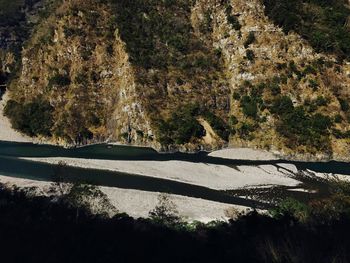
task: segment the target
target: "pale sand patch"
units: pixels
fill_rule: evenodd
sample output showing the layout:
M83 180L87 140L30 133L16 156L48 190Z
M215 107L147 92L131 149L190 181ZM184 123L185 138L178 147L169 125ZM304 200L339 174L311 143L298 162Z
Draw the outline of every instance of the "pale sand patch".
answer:
M317 191L315 190L306 189L302 188L295 188L293 189L288 189L288 191L295 192L312 193L317 193Z
M286 170L291 172L295 174L299 171L298 170L297 168L294 164L282 163L278 163L277 165L282 168L286 169Z
M250 208L247 207L216 202L202 199L176 195L169 195L170 200L174 202L180 215L187 221L193 221L195 220L203 222L207 222L215 220L225 220L229 219L225 215L225 210L233 208L240 212L243 212ZM101 187L102 191L106 193L108 197L112 200L112 204L116 206L121 211L125 211L131 216L136 218L139 217L148 217L149 211L153 210L157 204L159 195L160 193L135 190Z
M245 187L251 187L261 185L272 185L297 186L300 182L292 178L285 173L278 171L276 167L272 165L262 165L257 167L253 166L239 166L235 169L224 165L220 165L201 163L194 163L174 160L168 161L135 161L105 160L91 159L69 158L56 157L52 158L21 158L27 160L56 164L63 160L68 165L77 167L116 171L130 174L134 174L157 178L167 179L206 187L213 189L220 190L235 189Z
M176 205L179 213L186 221L193 221L195 220L203 222L207 222L215 220L227 220L225 214L225 210L233 208L240 212L247 211L248 207L234 205L195 198L177 195L169 195L171 201L173 201ZM159 193L136 190L107 187L99 187L108 197L113 205L117 208L119 212L124 212L135 218L142 217L148 217L148 213L157 205ZM36 181L32 180L8 177L6 176L0 176L0 182L10 186L15 185L22 188L25 187L38 187L38 193L42 195L46 195L50 186L49 182Z
M206 144L210 145L218 142L220 139L216 134L208 122L202 118L198 118L198 122L203 126L206 132L206 135L202 138Z
M239 160L276 160L280 159L277 156L270 152L262 150L258 150L247 148L229 148L220 150L212 152L208 155L208 156L221 158Z
M3 115L3 111L5 106L8 99L8 93L4 93L2 100L0 102L0 140L2 141L23 142L33 142L33 139L18 132L13 129L12 128L10 121Z

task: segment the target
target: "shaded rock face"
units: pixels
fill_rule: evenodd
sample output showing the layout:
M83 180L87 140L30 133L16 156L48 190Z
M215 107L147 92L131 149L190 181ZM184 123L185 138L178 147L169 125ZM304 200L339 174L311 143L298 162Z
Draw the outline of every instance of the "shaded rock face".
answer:
M2 1L0 4L0 85L5 87L9 79L20 67L21 55L22 48L26 40L30 37L32 30L41 20L46 18L48 12L54 5L52 0L19 0L15 1Z
M5 50L14 49L20 49L22 44L28 35L28 31L30 24L28 18L33 11L34 6L37 11L37 6L34 5L41 1L37 0L35 1L12 1L15 3L1 3L1 8L0 15L1 13L0 24L0 49Z
M286 34L267 17L261 1L255 0L218 1L214 0L180 1L158 1L142 0L132 1L73 0L58 2L46 18L39 20L32 16L30 21L37 21L35 29L21 51L21 68L15 78L11 81L10 90L11 99L24 106L33 102L49 103L52 109L49 134L52 141L64 144L86 143L110 140L152 146L159 149L188 151L220 148L227 144L263 148L281 152L286 155L302 154L316 155L341 159L349 155L350 133L348 104L350 93L349 67L346 61L338 62L336 57L315 52L308 43L295 33ZM11 72L10 65L16 61L11 52L2 52L0 63L1 72ZM36 3L37 8L44 8L47 4ZM206 135L209 129L211 133L211 139ZM13 119L19 115L12 114Z

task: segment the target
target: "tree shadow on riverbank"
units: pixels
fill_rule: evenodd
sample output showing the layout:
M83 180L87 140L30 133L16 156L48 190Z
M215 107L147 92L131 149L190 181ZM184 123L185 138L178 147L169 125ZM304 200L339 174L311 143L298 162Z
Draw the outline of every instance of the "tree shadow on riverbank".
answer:
M0 187L0 245L1 257L4 262L105 262L202 262L285 262L326 262L349 262L350 242L350 215L345 208L338 213L331 212L328 218L323 214L308 214L307 218L299 216L303 207L292 203L277 210L274 217L253 212L240 216L236 221L222 222L212 222L208 224L175 222L163 224L161 220L143 219L134 219L124 214L119 214L111 218L104 216L91 214L88 210L81 209L78 221L76 215L76 209L63 202L53 202L47 197L28 196L25 191L8 189Z

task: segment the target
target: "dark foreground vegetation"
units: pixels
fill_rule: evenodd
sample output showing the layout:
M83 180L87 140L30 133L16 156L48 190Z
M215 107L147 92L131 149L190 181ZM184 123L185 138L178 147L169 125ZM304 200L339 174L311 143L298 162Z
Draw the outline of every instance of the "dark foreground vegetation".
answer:
M45 136L51 136L51 128L53 124L52 116L53 108L50 103L39 98L36 98L33 102L24 104L23 103L19 103L13 100L9 101L4 109L4 115L11 119L11 123L13 128L22 132L30 136L40 135Z
M134 219L124 214L118 214L111 218L104 214L94 214L86 201L88 196L99 199L102 208L111 209L104 195L93 187L82 185L67 186L56 182L52 188L57 197L39 197L33 194L33 190L10 189L0 186L0 247L2 262L140 262L290 262L350 262L350 210L349 185L341 184L334 188L332 197L303 204L293 200L286 200L268 215L264 215L253 212L239 216L237 220L226 222L213 222L208 224L196 223L184 223L172 211L168 211L164 205L166 198L160 199L162 204L150 212L150 219Z

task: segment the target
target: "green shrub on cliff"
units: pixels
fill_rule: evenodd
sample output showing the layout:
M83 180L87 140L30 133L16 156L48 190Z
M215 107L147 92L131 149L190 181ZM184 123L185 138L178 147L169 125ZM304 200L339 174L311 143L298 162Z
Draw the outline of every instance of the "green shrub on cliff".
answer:
M252 97L248 96L243 96L240 103L241 103L241 105L243 112L247 117L256 118L258 113L258 108L257 103Z
M13 100L9 100L4 110L4 114L11 119L11 123L14 129L16 129L30 136L35 136L39 135L46 136L51 136L51 128L53 124L52 116L53 108L48 101L43 100L39 99L35 99L35 100L29 103L23 104L17 102Z
M66 86L70 85L71 81L69 76L65 75L57 74L55 75L49 79L48 87L51 88L54 86L60 86L58 87Z
M230 129L228 126L222 119L211 112L209 111L208 111L203 114L205 119L206 119L213 129L217 134L220 137L226 141L228 141L230 134Z
M203 127L196 118L199 112L199 107L196 105L187 105L180 108L172 114L168 120L160 120L158 124L159 140L161 144L167 145L176 143L177 144L184 144L189 142L195 138L199 138L205 135L205 131Z
M275 99L275 100L269 110L279 118L279 122L277 126L277 131L286 138L288 146L292 148L302 145L305 145L320 150L325 150L329 149L329 139L330 131L333 126L333 122L331 118L319 113L313 115L306 112L303 106L294 107L292 102L289 97L283 96Z

